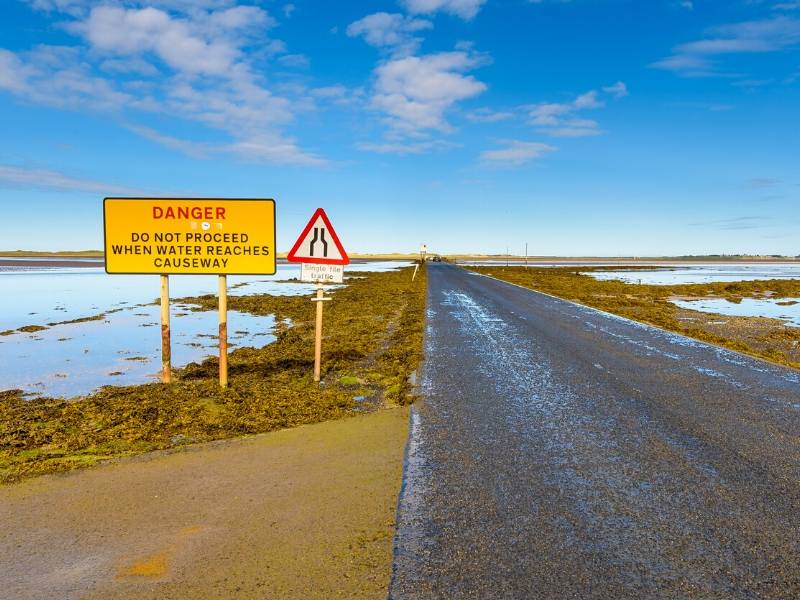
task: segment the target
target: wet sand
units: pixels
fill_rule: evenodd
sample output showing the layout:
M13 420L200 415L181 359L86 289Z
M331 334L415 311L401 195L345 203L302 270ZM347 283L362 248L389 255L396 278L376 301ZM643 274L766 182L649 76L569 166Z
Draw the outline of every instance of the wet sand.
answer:
M72 474L41 477L0 489L0 598L385 598L390 576L393 528L407 432L407 407L235 440L200 445L177 453L155 453Z

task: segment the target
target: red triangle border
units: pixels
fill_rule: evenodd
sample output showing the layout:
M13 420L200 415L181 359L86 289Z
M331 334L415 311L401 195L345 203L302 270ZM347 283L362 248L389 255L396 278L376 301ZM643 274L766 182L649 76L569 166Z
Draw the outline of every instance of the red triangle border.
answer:
M326 214L323 208L317 208L287 256L287 261L298 263L326 264L337 265L346 265L351 262L336 232ZM341 259L309 258L307 257L299 258L295 256L305 238L310 231L318 217L321 217L332 238L332 240L342 257Z

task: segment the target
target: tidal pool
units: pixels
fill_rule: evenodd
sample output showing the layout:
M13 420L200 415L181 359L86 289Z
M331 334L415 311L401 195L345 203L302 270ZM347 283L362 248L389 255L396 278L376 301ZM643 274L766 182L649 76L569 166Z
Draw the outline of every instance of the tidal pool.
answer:
M688 301L684 300L673 300L672 302L678 306L686 309L729 316L756 317L767 317L785 321L788 326L800 327L800 298L757 299L753 298L744 298L739 304L723 299L705 299Z
M12 330L28 325L44 325L93 316L113 309L154 302L159 296L159 277L152 275L107 275L102 269L89 267L65 268L37 267L38 260L18 259L20 266L0 267L0 331ZM315 286L291 280L299 278L300 265L280 264L274 276L229 276L228 281L230 295L270 294L275 295L311 295ZM170 296L175 299L217 293L217 278L213 276L171 276L170 281ZM345 275L398 269L412 263L388 262L353 263L345 268Z
M68 397L87 394L105 385L127 385L155 381L159 378L161 366L160 308L156 306L136 306L109 314L101 320L67 324L31 333L22 333L0 337L0 390L21 389L28 394L58 397ZM178 304L172 309L172 359L174 368L217 354L218 318L214 311L193 312L191 306ZM229 343L232 349L246 346L261 347L273 341L274 318L229 311Z
M128 385L157 380L161 366L160 307L152 304L159 296L159 277L150 275L141 276L107 275L101 268L85 267L50 268L42 259L5 260L0 269L0 332L16 330L29 325L44 326L44 330L27 333L17 332L0 336L0 390L21 389L28 394L63 397L87 394L105 385ZM217 353L217 313L213 311L192 311L190 305L172 304L172 339L173 367L179 367ZM229 277L229 294L312 295L314 285L291 281L299 277L299 265L280 264L274 276ZM230 348L246 346L261 347L273 341L274 318L229 311ZM174 276L169 279L172 299L217 293L217 278L212 276ZM412 263L387 261L355 263L346 267L345 276L368 272L394 270ZM98 316L102 318L74 323L63 322Z
M746 281L777 279L800 279L800 264L776 264L747 263L731 265L709 264L670 266L657 267L652 270L627 270L623 268L613 271L594 271L583 273L599 280L619 280L627 283L657 285L697 284L704 283Z

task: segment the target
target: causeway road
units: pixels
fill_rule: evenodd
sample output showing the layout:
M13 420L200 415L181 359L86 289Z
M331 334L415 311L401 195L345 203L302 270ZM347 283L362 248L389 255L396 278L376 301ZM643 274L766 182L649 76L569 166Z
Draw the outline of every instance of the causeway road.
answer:
M447 265L430 265L426 359L420 379L424 401L414 408L398 515L390 598L800 598L800 373Z

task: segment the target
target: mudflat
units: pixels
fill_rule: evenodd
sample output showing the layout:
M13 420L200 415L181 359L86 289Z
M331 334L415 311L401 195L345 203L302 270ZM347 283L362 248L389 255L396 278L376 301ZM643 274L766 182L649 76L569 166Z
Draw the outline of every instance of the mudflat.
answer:
M0 488L0 598L225 598L232 597L329 598L336 597L385 598L390 578L394 522L408 428L407 406L244 438L198 445L178 452L157 452L70 474L45 476Z

